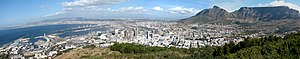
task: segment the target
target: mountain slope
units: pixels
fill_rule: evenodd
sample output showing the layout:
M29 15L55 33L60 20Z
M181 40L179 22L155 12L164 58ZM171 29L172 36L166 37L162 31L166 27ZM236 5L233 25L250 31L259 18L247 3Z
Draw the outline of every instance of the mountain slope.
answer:
M291 20L300 19L300 16L299 11L295 10L285 6L265 7L243 7L236 11L232 12L228 12L225 10L217 6L212 7L214 8L205 9L198 13L196 15L189 18L184 19L180 20L181 22L188 23L201 23L199 24L206 23L232 23L238 21L254 22L257 21L264 21L281 20Z
M265 21L274 20L290 19L299 19L300 17L299 12L296 10L288 8L290 7L282 6L278 6L274 7L243 7L238 10L233 12L233 14L234 14L236 18L240 19L249 20L249 19L254 20L267 20Z
M225 22L228 20L222 20L225 19L232 18L235 16L231 13L230 13L227 11L217 6L212 7L214 8L205 9L198 13L196 15L189 18L188 18L181 20L180 21L180 22L189 23L208 23L221 22Z

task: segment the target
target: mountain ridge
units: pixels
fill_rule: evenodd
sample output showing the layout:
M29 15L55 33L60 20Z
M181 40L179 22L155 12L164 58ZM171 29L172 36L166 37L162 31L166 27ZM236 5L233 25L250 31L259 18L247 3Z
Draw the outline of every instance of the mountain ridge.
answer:
M282 6L264 7L241 7L240 9L233 12L229 12L224 9L221 8L217 6L213 6L212 8L206 9L203 10L196 14L196 15L189 18L183 19L179 21L181 21L189 23L209 23L217 23L221 22L221 23L225 21L225 23L229 21L229 22L236 21L244 21L248 22L259 21L264 21L281 20L285 20L289 19L296 20L300 19L300 14L298 10L292 9L286 6Z

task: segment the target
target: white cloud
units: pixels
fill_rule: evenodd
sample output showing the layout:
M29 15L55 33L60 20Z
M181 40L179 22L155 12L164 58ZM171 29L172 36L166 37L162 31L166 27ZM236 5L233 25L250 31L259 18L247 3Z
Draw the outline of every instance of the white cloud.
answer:
M66 8L68 7L62 9L62 10L55 13L49 14L43 17L56 17L54 16L61 17L62 15L67 16L68 16L76 14L80 14L91 13L102 12L107 11L107 10L100 7L94 6L89 6L85 7L70 7Z
M188 17L197 13L199 10L192 8L177 7L171 8L166 8L164 9L159 6L147 8L142 6L140 7L134 7L136 6L130 7L124 7L117 4L129 0L74 0L76 1L68 2L63 2L62 5L64 8L60 11L55 12L57 13L50 14L44 17L45 18L67 18L78 17L97 18L116 18L121 17L119 18L126 17L149 17L154 18L152 17L168 18L162 16L166 16L170 17L176 15L174 16L184 17ZM116 6L121 8L115 8L115 5L118 5Z
M179 7L175 7L170 9L169 10L170 13L174 13L187 14L194 14L200 11L193 8L187 8Z
M111 10L111 8L107 8L106 10Z
M153 9L157 11L162 11L164 9L158 6L153 8Z
M105 5L111 5L127 1L129 0L74 0L76 1L68 2L64 2L63 1L62 6L64 6L64 8L62 10L52 14L49 14L43 17L58 16L59 16L63 14L66 15L82 14L86 13L88 14L100 12L110 12L107 10L110 10L110 8L108 9L105 8L104 10Z
M128 12L133 13L146 12L147 10L142 7L125 7L115 10L110 10L113 12Z
M106 10L102 8L97 6L90 6L82 8L81 7L81 11L97 11Z
M265 4L258 4L257 6L263 7L268 6L287 6L293 9L299 10L300 12L300 6L299 6L295 4L283 1L273 1L273 2Z
M43 17L49 17L58 15L67 13L65 12L55 12L57 13L49 14Z
M95 6L104 5L117 4L118 3L128 1L126 0L76 0L78 1L69 2L65 2L64 1L63 6L68 7L72 7L85 6Z
M65 8L61 11L72 11L74 9L72 8Z

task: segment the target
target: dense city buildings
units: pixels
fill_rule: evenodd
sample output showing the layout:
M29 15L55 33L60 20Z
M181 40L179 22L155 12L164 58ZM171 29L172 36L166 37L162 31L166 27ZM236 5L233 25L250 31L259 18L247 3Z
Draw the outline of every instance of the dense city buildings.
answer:
M70 36L62 38L57 35L62 33L50 34L45 34L34 38L41 38L35 42L29 42L30 38L22 38L18 39L11 43L5 45L0 49L2 54L9 55L9 58L48 58L52 58L69 50L75 48L81 48L88 45L94 45L98 47L108 47L112 45L116 42L123 43L135 43L150 46L166 47L187 48L185 49L194 48L199 48L207 46L221 46L231 41L237 43L244 40L242 38L251 37L258 37L258 34L247 34L241 35L244 29L239 29L239 25L232 24L230 25L225 25L220 23L210 24L201 24L203 25L195 24L188 24L190 25L169 21L161 21L153 20L149 21L133 20L118 20L114 21L73 21L55 22L62 24L67 24L71 22L75 23L86 24L98 24L96 25L90 25L80 26L75 28L71 28L75 32L85 31L100 27L107 28L107 30L101 31L93 31L88 34L79 36ZM259 34L262 35L264 34Z

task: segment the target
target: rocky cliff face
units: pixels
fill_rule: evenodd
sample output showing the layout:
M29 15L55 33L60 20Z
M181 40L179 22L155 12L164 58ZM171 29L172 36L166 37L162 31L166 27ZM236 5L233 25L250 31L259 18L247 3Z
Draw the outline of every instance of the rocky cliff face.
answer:
M196 15L189 18L184 19L179 21L179 22L188 23L203 23L201 24L206 23L214 23L215 21L219 22L223 22L223 20L221 19L231 18L235 16L231 13L230 13L223 9L217 6L212 7L214 8L205 9L198 13Z
M233 13L235 16L235 18L247 20L251 19L256 20L274 20L289 19L299 19L300 17L299 12L296 10L288 8L290 7L282 6L278 6L276 7L243 7L238 10L233 12Z
M203 21L204 22L209 22L214 21L212 22L217 22L221 20L222 21L232 19L238 20L255 21L262 21L279 20L296 19L300 19L300 16L299 11L295 10L285 6L267 7L243 7L236 11L230 13L223 9L217 6L213 6L215 7L209 9L205 9L195 15L195 16L185 19L183 20L192 20L192 22L196 22L195 21L199 22Z
M233 17L233 14L228 12L225 10L217 6L213 6L215 7L209 9L205 9L195 15L198 16L206 16L216 18L224 18Z

